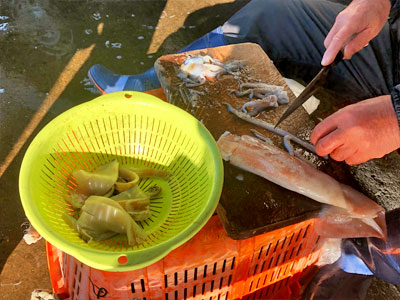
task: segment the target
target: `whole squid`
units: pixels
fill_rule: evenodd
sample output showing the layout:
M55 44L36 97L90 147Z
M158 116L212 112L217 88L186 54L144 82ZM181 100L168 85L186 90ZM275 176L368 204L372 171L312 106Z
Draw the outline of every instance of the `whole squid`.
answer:
M346 224L363 222L360 227L365 231L353 232L353 237L372 236L383 238L386 236L386 226L384 221L384 209L376 203L364 195L349 186L339 183L335 179L311 166L311 165L291 155L275 146L261 141L253 137L245 135L240 137L226 131L219 139L217 143L221 152L223 159L240 168L263 177L285 188L301 194L319 202L331 205L341 209L333 209L328 207L323 213L330 219L325 219L325 223L332 225L338 224L338 227L342 228ZM331 231L330 236L335 235ZM320 225L319 229L324 229Z

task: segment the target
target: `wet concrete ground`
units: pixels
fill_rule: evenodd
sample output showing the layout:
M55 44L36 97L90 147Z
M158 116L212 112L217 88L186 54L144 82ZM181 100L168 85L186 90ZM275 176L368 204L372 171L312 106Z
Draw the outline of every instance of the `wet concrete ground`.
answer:
M0 0L0 142L0 247L0 272L11 254L21 240L25 228L20 225L27 221L19 199L18 186L18 175L23 156L29 144L40 129L56 116L75 105L88 101L96 97L88 81L87 72L90 66L98 63L106 66L115 72L128 74L139 73L149 69L158 57L167 53L173 53L192 41L220 25L248 1L218 0L210 0L140 1L136 0L116 1L105 0L91 1L9 0ZM375 280L368 299L396 299L390 291L398 288ZM38 249L26 245L25 254ZM43 263L36 267L42 270L41 274L46 274ZM21 270L16 269L16 279Z

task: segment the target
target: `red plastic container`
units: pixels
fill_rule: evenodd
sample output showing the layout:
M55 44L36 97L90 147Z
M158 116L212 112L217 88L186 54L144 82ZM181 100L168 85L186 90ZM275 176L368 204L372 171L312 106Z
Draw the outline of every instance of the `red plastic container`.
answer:
M231 240L226 234L217 216L213 216L201 231L185 244L171 252L160 261L140 270L125 272L108 272L91 268L81 263L73 257L66 254L47 243L47 252L50 275L54 292L72 300L91 299L189 299L295 299L298 292L298 277L304 269L316 262L319 256L321 242L314 230L314 219L306 221L241 241Z

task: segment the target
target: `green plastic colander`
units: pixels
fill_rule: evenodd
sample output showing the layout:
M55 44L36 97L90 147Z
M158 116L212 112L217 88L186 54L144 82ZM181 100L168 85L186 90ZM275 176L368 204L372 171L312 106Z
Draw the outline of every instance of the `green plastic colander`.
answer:
M223 166L219 150L213 138L203 124L186 112L153 96L137 92L119 92L98 97L94 100L77 106L63 113L43 128L30 145L24 157L21 167L19 185L21 199L24 210L30 222L47 241L87 265L96 269L112 271L125 271L143 268L160 259L195 235L212 215L218 203L222 188L223 178ZM129 246L126 237L120 236L107 240L87 244L79 238L78 234L65 223L61 217L64 212L71 213L74 209L64 200L75 187L70 175L74 169L82 169L90 171L116 158L121 165L142 168L152 168L169 171L172 175L168 181L155 178L142 179L139 185L143 190L155 184L163 189L158 198L151 200L150 210L152 214L150 218L139 223L149 235L144 243L138 246Z

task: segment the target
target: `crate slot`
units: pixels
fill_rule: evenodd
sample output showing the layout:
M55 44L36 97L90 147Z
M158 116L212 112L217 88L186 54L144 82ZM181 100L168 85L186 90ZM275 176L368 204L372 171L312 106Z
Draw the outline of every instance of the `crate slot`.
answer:
M301 228L300 231L299 231L297 236L295 242L298 242L298 240L302 232L303 228Z
M271 242L268 246L265 256L266 257L267 257L271 246Z
M282 243L281 248L282 250L284 246L287 239L287 237L285 237Z
M272 287L271 294L273 294L277 285L277 283L273 284Z
M282 269L280 267L277 273L276 277L277 281L278 279Z
M272 268L271 267L271 265L274 257L273 255L270 259L269 266L268 264L268 269Z
M293 262L292 266L291 267L290 272L292 272L296 263L297 262Z
M232 261L231 270L233 270L234 269L235 257L233 257ZM224 263L222 272L224 272L225 268L226 259L225 261L224 259Z
M266 274L264 278L263 285L264 287L268 276L268 274Z
M304 244L301 243L298 248L298 250L296 254L296 256L298 256L301 249L302 249L302 245Z
M310 226L309 224L306 228L305 233L304 231L303 239L306 237Z
M286 258L288 251L285 251L282 261L282 263L285 263L286 262Z
M254 276L257 272L258 264L257 264L254 266L254 270L252 275Z
M207 265L204 266L204 272L203 277L204 279L207 275Z
M215 262L214 265L213 269L213 273L211 274L215 275L216 273L217 266L217 262Z
M260 249L258 257L258 259L260 259L263 249L263 245Z
M259 288L260 278L261 280L260 276L257 281L256 288L256 289Z
M187 280L188 276L188 272L189 271L185 270L184 275L184 283L185 283L189 282Z
M277 247L279 243L279 240L278 240L275 245L273 252L274 254L276 251Z
M289 260L291 260L293 255L294 251L295 248L292 248L289 258Z
M271 276L269 282L271 283L273 281L273 277L274 277L275 272L274 270L271 274Z
M176 271L174 274L174 283L176 287L178 284L178 275Z
M142 292L145 292L146 291L145 287L145 283L144 279L141 279L141 284Z
M131 282L131 293L134 294L135 292L135 287L133 282Z
M286 265L285 270L284 269L283 275L287 275L286 274L288 268L288 265Z
M270 286L268 286L265 288L265 292L264 296L267 296L270 288Z
M266 260L264 260L261 267L260 272L261 274L264 270L264 268Z
M316 240L312 251L315 251L317 246L318 246L318 243L320 239L320 238L319 234Z

